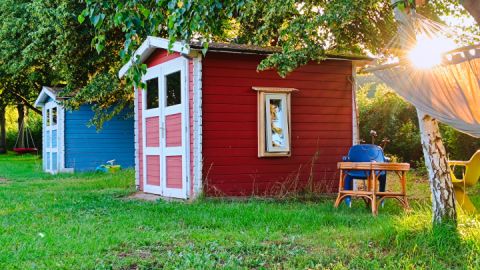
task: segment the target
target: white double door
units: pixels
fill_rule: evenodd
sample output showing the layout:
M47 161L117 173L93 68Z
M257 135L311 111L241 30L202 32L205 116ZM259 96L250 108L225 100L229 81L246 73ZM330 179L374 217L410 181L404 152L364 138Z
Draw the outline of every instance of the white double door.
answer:
M59 108L58 104L54 101L50 101L45 105L43 117L44 129L44 148L45 153L43 158L44 162L45 171L51 173L57 173L59 170L59 125L58 120Z
M148 69L142 80L146 86L142 91L142 95L143 169L143 184L145 192L176 198L187 198L189 166L189 147L188 88L188 62L183 56Z

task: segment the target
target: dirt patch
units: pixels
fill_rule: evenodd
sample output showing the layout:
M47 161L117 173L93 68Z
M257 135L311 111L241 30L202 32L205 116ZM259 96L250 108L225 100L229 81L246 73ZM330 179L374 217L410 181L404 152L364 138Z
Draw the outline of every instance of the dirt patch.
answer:
M0 184L4 184L8 182L9 181L5 178L0 178Z
M128 196L123 198L125 200L137 200L155 202L161 200L171 202L188 202L185 200L173 198L163 197L158 195L141 192L139 191L140 192L136 192Z
M162 198L161 197L161 196L141 192L137 192L133 194L132 194L124 199L131 200L135 200L152 201L156 201Z

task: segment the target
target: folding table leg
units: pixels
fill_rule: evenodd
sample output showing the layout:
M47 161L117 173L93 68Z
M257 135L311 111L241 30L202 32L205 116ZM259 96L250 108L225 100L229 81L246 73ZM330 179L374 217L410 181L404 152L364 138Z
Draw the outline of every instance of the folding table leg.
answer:
M372 213L373 215L377 215L378 212L377 207L377 198L376 194L377 184L376 185L377 180L375 174L375 173L372 169L370 176L371 178L372 176L372 203Z
M343 171L344 170L340 169L340 173L339 186L338 195L334 205L335 208L339 208L338 207L342 200L341 197L342 196L341 192L343 191L344 181L344 176Z

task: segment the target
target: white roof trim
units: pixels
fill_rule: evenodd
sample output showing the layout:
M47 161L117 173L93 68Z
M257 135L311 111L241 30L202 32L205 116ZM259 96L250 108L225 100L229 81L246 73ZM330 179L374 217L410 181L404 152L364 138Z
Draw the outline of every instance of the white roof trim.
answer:
M48 87L43 86L41 91L34 104L35 107L43 107L44 105L43 99L47 96L53 99L54 100L56 100L56 96L53 92L48 89Z
M140 57L140 62L142 63L153 53L155 49L164 49L168 50L169 40L164 38L149 36L147 38L137 50L127 63L121 68L118 74L119 78L122 78L132 66L138 56ZM190 48L185 43L179 42L174 42L171 51L178 52L184 54L190 54Z

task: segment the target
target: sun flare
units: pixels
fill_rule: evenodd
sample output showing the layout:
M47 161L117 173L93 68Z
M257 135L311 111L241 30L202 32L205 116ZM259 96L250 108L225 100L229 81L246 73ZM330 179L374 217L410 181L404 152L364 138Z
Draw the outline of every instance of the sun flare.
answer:
M416 36L416 43L413 47L408 54L408 58L412 64L416 67L420 69L426 69L431 68L437 65L441 64L443 55L447 52L454 49L455 45L454 41L446 37L442 36L428 36L424 34Z

